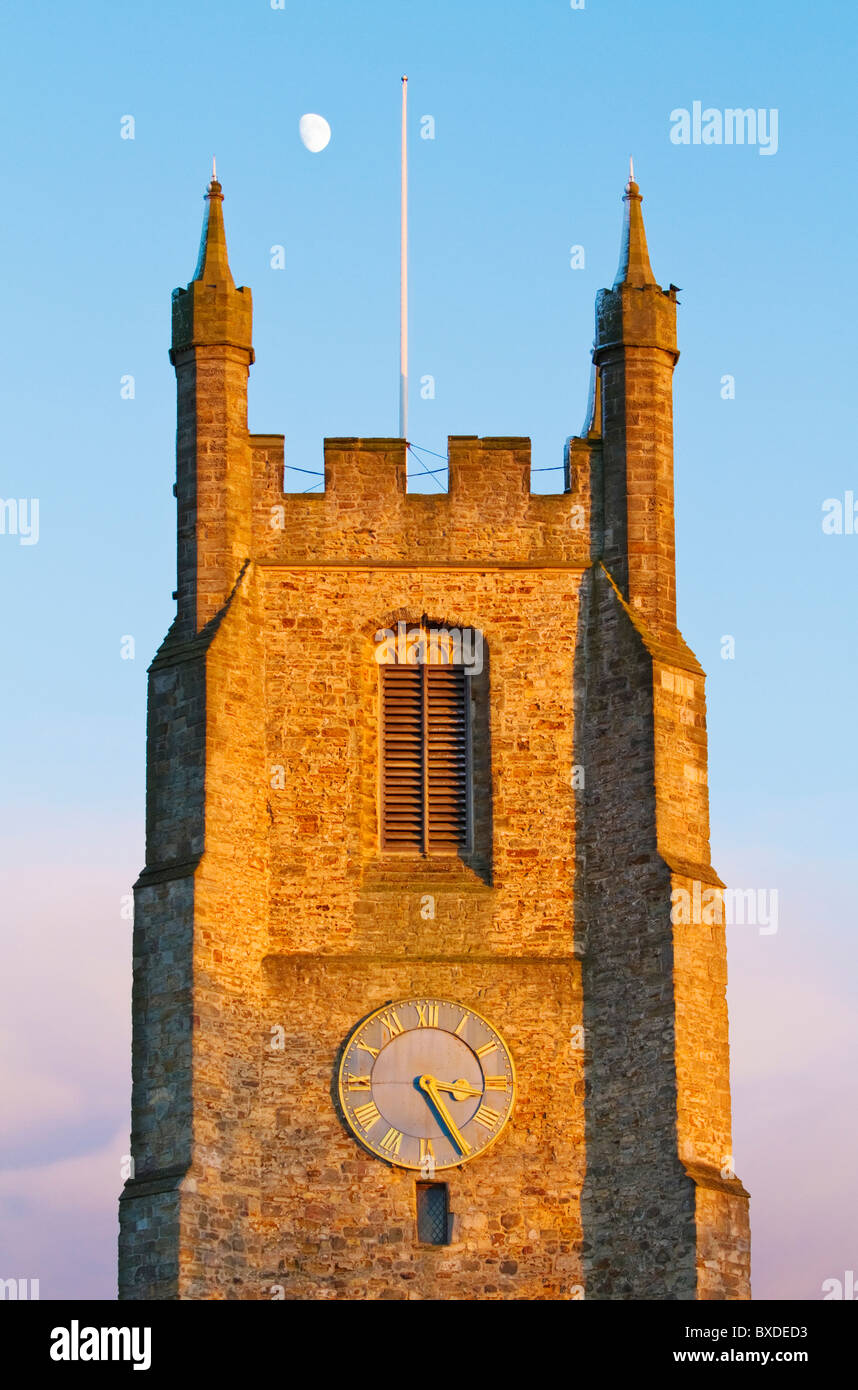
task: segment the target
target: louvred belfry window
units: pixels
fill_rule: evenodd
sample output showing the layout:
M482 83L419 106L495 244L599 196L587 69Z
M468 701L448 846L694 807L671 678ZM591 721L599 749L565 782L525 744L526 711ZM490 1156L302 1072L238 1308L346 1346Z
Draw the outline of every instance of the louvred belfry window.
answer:
M387 850L427 854L465 852L469 847L469 777L470 773L468 676L463 665L420 663L381 666L381 773L382 847Z

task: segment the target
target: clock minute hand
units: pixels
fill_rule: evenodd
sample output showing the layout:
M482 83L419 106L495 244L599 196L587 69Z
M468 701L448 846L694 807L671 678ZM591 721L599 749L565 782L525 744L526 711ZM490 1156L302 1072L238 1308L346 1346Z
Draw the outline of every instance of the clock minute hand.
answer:
M467 1156L470 1152L470 1146L461 1134L451 1116L438 1091L435 1078L425 1075L418 1078L418 1087L428 1095L463 1156Z

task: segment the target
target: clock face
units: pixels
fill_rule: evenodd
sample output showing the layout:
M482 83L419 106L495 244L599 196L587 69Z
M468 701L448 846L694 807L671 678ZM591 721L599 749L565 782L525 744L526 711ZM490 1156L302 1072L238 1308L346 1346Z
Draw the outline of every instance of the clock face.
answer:
M457 1166L484 1152L497 1139L510 1116L515 1096L515 1071L511 1055L499 1034L481 1015L463 1005L447 1000L420 997L387 1004L364 1020L349 1037L339 1070L339 1098L344 1116L353 1132L376 1156L403 1167L417 1169L429 1176L436 1170Z

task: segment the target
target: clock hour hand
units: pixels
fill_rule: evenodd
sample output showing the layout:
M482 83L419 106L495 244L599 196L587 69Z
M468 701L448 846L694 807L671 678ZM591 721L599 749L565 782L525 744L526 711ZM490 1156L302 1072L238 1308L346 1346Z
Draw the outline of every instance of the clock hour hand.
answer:
M423 1075L418 1080L418 1086L431 1100L443 1123L448 1130L463 1156L467 1156L470 1152L470 1146L458 1129L440 1095L436 1079L428 1075Z
M484 1095L484 1091L473 1087L463 1080L447 1083L441 1081L436 1078L432 1078L436 1090L452 1094L456 1100L471 1097L480 1097Z

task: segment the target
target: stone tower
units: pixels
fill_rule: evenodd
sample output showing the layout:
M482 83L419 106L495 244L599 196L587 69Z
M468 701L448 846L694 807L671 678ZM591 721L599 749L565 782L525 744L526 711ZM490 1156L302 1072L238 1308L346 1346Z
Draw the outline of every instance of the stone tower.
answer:
M173 296L172 360L177 374L178 611L150 670L146 865L135 888L132 1142L135 1171L121 1196L120 1297L128 1299L744 1299L750 1297L747 1195L732 1171L724 929L717 911L691 921L673 909L680 896L719 903L720 881L710 865L704 673L676 627L672 434L677 299L651 273L637 183L628 182L619 275L598 298L590 418L567 446L562 493L531 495L529 439L450 437L447 494L408 494L404 439L326 439L323 494L283 494L284 437L247 431L247 379L252 359L250 290L235 287L227 258L220 183L212 181L196 276ZM428 1044L431 1034L453 1070L446 1082L419 1075L383 1089L379 1062ZM449 686L425 666L426 639L467 633L478 663L453 653ZM450 1158L435 1169L431 1143L383 1114L386 1094L423 1119ZM505 1077L480 1068L496 1029ZM479 1153L481 1113L501 1126ZM342 1070L364 1044L365 1077ZM416 674L406 651L416 634Z

